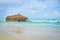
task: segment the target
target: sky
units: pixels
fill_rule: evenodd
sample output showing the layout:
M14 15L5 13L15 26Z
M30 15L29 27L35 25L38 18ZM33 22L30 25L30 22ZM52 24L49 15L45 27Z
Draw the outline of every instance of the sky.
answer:
M5 20L7 16L16 15L17 14L21 14L27 17L29 17L27 18L32 20L33 18L33 20L46 19L60 19L60 0L0 0L0 20Z

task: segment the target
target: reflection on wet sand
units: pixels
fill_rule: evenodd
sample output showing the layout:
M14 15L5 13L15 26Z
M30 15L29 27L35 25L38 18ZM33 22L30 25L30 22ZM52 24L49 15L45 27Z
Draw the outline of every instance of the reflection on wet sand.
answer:
M14 35L16 36L10 35L2 35L1 37L0 35L0 40L46 40L46 38L40 37L42 38L37 38L33 36L18 36Z
M44 26L43 28L43 25L38 25L40 26L32 25L34 26L30 25L24 25L26 26L22 25L18 26L17 24L17 26L11 25L1 25L0 28L0 40L60 40L59 36L60 38L60 32L57 28L51 27L46 27Z
M16 27L17 28L13 27L11 27L10 26L9 31L12 32L19 34L23 32L18 28Z
M22 37L10 36L2 36L1 35L0 40L31 40L32 38L31 37L27 37L26 39L26 37Z

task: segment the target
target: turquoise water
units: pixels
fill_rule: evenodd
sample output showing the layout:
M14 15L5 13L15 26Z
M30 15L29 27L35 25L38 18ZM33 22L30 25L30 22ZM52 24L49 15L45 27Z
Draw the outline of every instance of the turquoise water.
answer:
M7 37L7 36L12 36L10 37L11 38L11 40L60 40L60 22L58 23L55 21L6 22L6 21L0 21L0 34ZM18 34L15 31L18 29L18 30L21 30L23 32ZM8 35L6 36L6 35ZM12 31L12 32L11 31ZM14 37L14 38L13 37ZM7 38L6 39L7 39ZM13 38L13 39L12 39Z

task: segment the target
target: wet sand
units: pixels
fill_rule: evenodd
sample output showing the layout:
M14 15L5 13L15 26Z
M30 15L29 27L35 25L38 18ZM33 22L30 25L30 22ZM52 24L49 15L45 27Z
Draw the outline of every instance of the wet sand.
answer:
M31 26L33 25L30 26L30 25L23 26L25 25L20 26L8 25L0 25L0 40L60 40L59 36L60 38L60 28L47 27L43 27L43 25L39 25L39 28L38 26L32 27L35 25Z

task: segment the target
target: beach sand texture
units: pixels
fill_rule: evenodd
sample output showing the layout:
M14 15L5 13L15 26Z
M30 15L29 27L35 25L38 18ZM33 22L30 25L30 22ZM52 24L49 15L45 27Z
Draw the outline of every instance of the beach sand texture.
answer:
M43 25L24 25L26 26L22 25L19 26L18 24L17 26L11 25L4 25L6 24L2 25L4 24L0 25L0 40L60 40L59 36L60 38L60 28L47 27Z

